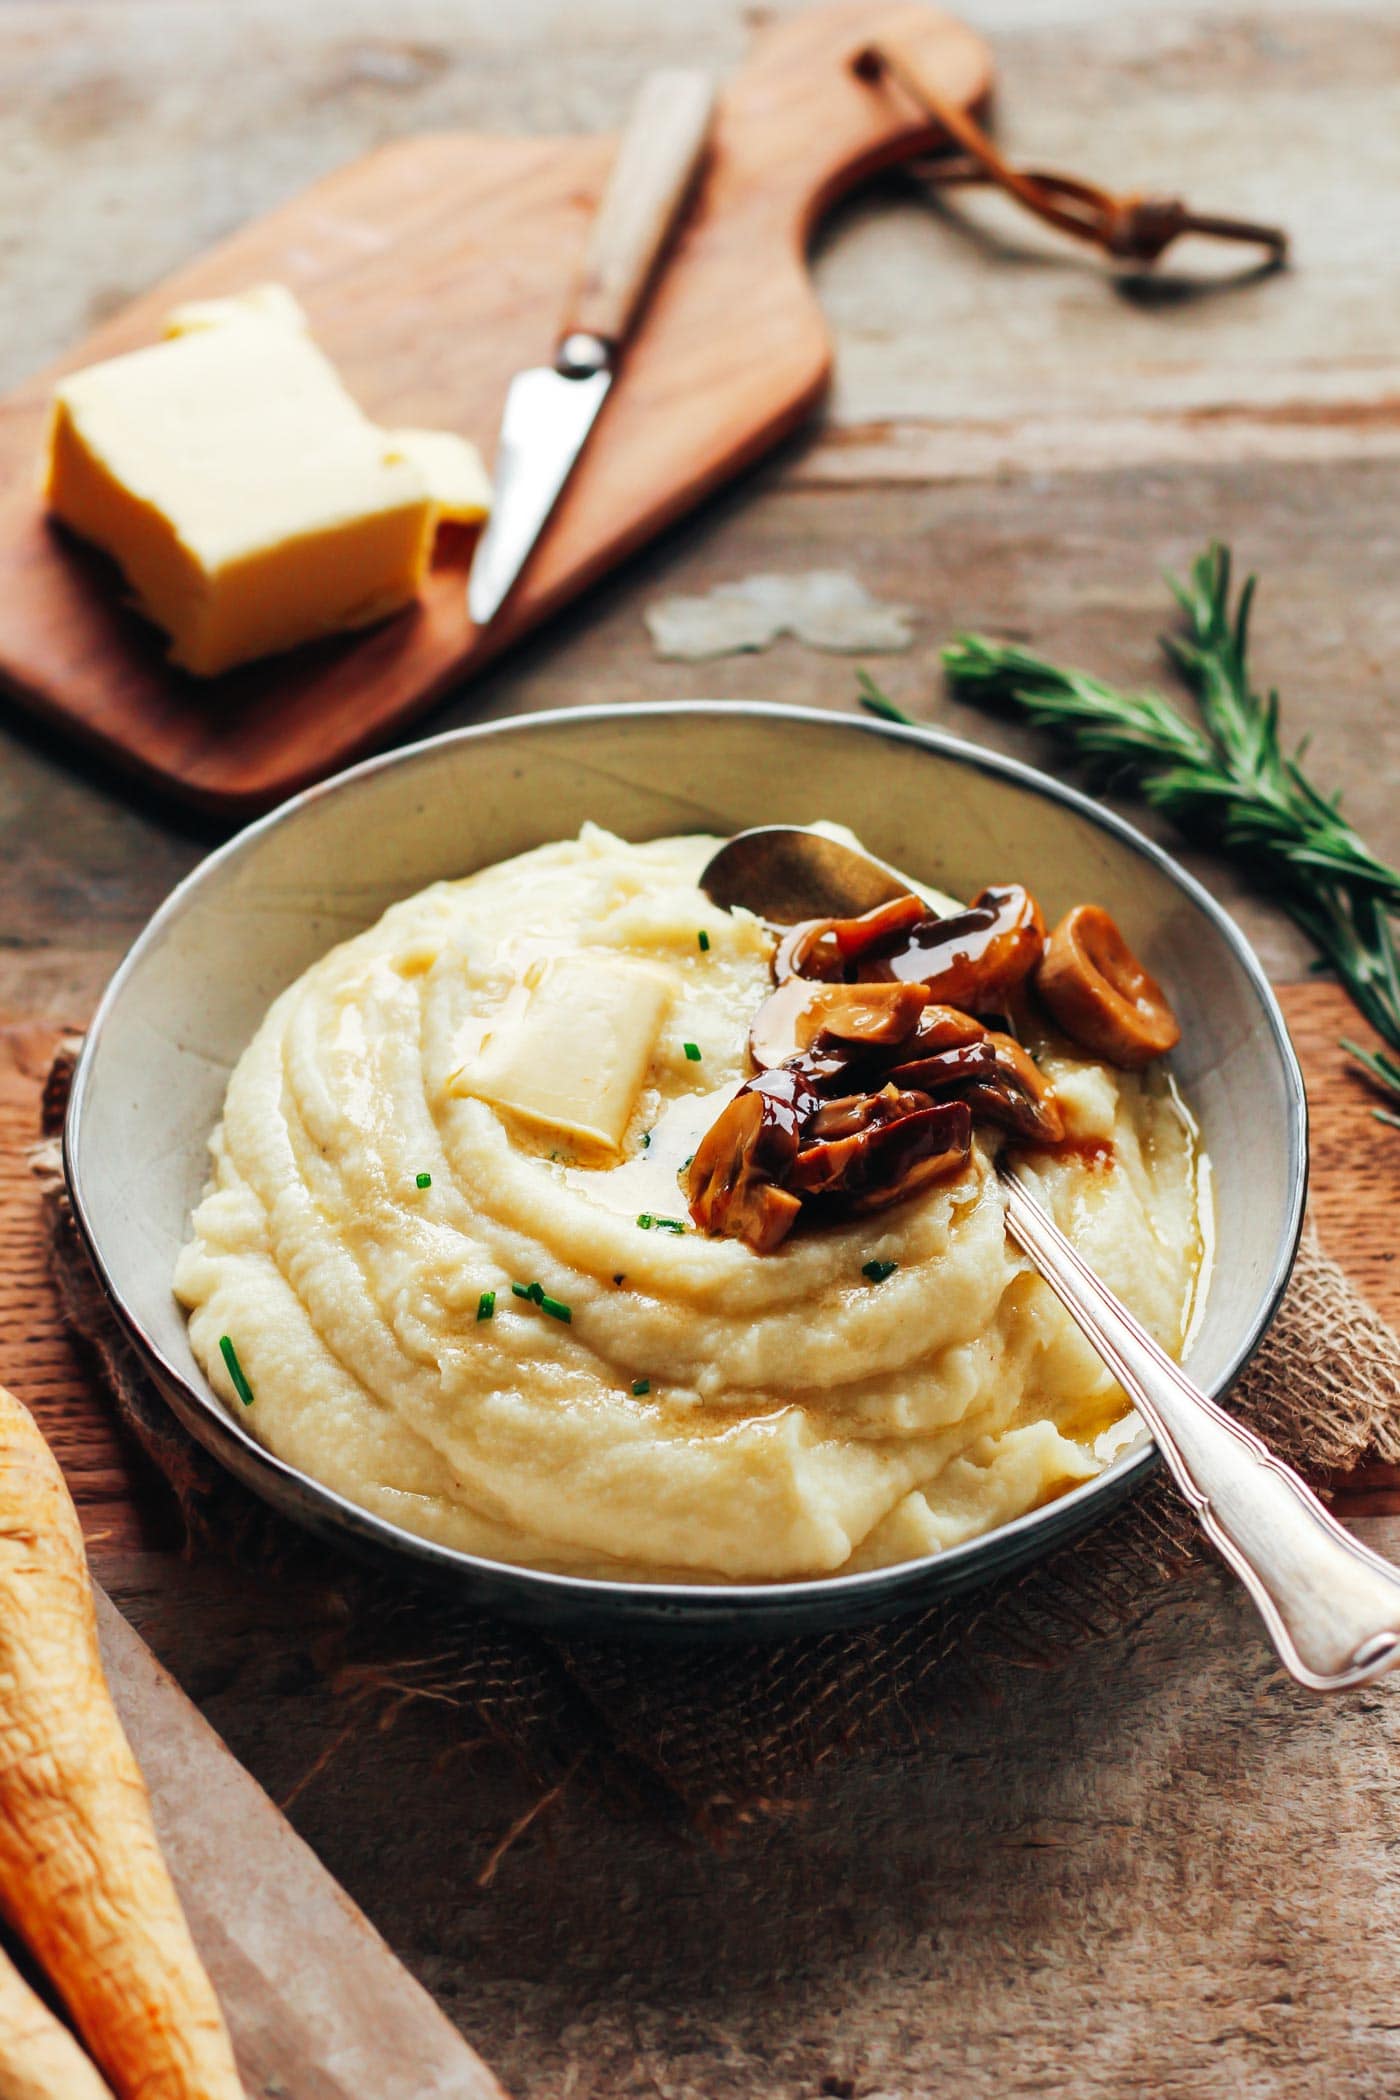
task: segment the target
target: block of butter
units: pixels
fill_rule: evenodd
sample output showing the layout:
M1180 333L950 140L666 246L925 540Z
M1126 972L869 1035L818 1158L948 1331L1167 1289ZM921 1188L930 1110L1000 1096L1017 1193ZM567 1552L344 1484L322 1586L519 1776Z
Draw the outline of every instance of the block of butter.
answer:
M422 585L439 522L478 520L489 508L490 486L474 448L448 432L382 430L363 413L312 338L290 292L264 285L238 298L194 303L171 314L168 340L69 375L56 387L44 489L51 513L117 561L142 612L169 634L171 661L202 677L334 631L364 626L412 602Z
M582 950L532 963L518 988L526 997L509 997L475 1057L448 1078L449 1092L478 1098L590 1152L617 1155L675 988L668 971L606 950Z

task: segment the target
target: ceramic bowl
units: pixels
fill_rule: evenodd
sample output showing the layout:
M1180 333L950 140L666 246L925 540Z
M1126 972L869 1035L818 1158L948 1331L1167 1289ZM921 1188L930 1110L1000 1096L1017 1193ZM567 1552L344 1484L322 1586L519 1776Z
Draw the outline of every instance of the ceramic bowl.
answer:
M1208 1393L1222 1394L1259 1340L1283 1292L1300 1233L1306 1178L1306 1108L1301 1078L1278 1007L1257 961L1233 923L1198 884L1131 827L1053 779L945 735L858 718L737 703L582 708L455 732L365 763L294 799L211 855L164 903L118 970L96 1014L73 1084L64 1151L76 1216L116 1313L178 1418L240 1480L291 1518L330 1538L442 1579L485 1608L556 1628L609 1632L678 1629L743 1638L865 1623L1005 1572L1107 1514L1157 1462L1146 1442L1059 1500L940 1555L872 1572L773 1586L646 1585L586 1580L493 1563L423 1540L368 1514L266 1452L217 1399L192 1355L170 1276L207 1171L207 1146L231 1068L274 996L332 944L371 924L394 899L574 832L588 818L632 839L828 817L851 826L879 856L956 896L1013 877L1032 887L1050 920L1084 898L1104 904L1174 1001L1184 1036L1172 1063L1214 1160L1219 1257L1188 1365Z

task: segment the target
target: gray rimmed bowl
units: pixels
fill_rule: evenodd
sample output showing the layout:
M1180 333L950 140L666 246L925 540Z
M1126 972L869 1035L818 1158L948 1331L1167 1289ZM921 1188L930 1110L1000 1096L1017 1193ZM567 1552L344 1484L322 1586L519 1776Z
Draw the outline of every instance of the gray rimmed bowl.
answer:
M936 732L751 703L580 708L454 732L365 763L286 803L207 858L161 907L119 968L96 1013L74 1079L65 1134L65 1164L77 1220L116 1314L180 1422L241 1481L291 1518L325 1537L450 1584L482 1607L564 1632L680 1631L745 1638L868 1623L1008 1571L1100 1519L1148 1475L1157 1454L1145 1443L1057 1501L943 1554L876 1571L777 1586L646 1585L581 1579L495 1563L421 1539L365 1512L267 1452L217 1398L192 1355L170 1277L207 1172L207 1138L220 1115L228 1074L274 996L331 945L372 923L390 903L440 878L458 876L575 831L588 818L631 838L828 818L850 825L880 857L957 896L999 879L1025 881L1052 919L1079 900L1102 902L1173 999L1184 1033L1172 1066L1199 1119L1215 1171L1219 1259L1188 1364L1208 1393L1222 1394L1255 1347L1277 1306L1297 1250L1306 1188L1306 1109L1302 1080L1277 1003L1245 939L1199 884L1130 826L1046 775Z

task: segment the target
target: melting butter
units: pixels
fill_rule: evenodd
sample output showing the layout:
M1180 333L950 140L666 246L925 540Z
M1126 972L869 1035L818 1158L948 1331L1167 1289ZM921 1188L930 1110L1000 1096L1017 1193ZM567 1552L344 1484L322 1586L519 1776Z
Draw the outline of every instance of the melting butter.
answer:
M473 1096L587 1152L618 1155L676 987L672 971L610 950L594 949L543 956L531 961L484 1027L479 1045L449 1080L450 1092Z
M688 1217L688 1203L683 1184L685 1171L700 1142L737 1089L737 1083L704 1093L681 1096L664 1107L637 1150L626 1161L602 1171L576 1166L564 1168L563 1179L568 1186L618 1214L634 1216L645 1214L684 1221Z

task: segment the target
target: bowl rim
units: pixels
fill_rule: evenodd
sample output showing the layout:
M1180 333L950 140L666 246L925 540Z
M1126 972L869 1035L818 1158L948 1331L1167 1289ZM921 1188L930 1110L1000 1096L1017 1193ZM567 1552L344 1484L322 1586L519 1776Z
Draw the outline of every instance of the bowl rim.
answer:
M225 1466L230 1441L240 1453L237 1475L256 1490L258 1474L273 1477L336 1531L374 1544L443 1577L467 1572L528 1602L533 1616L548 1618L551 1599L565 1609L559 1614L626 1623L629 1613L697 1621L755 1618L755 1630L790 1612L795 1629L829 1600L834 1611L908 1592L911 1603L973 1581L980 1560L990 1573L1031 1555L1041 1530L1049 1547L1140 1486L1161 1460L1150 1436L1121 1453L1103 1472L994 1529L932 1554L868 1570L776 1583L651 1583L577 1575L495 1560L415 1534L362 1507L266 1449L224 1407L210 1387L201 1391L164 1353L110 1274L82 1185L83 1115L106 1024L130 978L211 875L256 847L261 838L323 799L452 746L496 737L543 736L579 724L735 714L781 726L794 722L926 749L1059 803L1153 865L1213 923L1254 992L1284 1081L1287 1100L1287 1203L1282 1233L1251 1325L1209 1391L1216 1398L1228 1390L1261 1343L1286 1289L1300 1245L1308 1186L1308 1108L1301 1068L1274 990L1245 934L1200 881L1137 827L1087 794L1024 761L972 743L944 729L822 709L740 699L692 699L558 708L458 727L371 756L303 789L241 828L199 860L158 906L113 973L88 1024L71 1082L61 1141L64 1172L75 1221L106 1298L169 1405L212 1454Z

